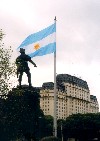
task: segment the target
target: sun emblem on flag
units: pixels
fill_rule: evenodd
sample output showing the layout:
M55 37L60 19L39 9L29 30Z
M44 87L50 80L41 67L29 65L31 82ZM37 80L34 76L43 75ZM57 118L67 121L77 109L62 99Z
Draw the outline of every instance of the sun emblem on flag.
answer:
M34 49L37 50L40 48L39 42L38 44L34 45Z

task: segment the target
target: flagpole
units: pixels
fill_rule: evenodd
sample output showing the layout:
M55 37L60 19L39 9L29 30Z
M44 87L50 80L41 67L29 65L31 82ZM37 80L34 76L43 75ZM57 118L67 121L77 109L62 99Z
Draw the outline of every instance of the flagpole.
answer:
M56 111L57 107L56 103L57 99L56 88L56 51L55 49L54 56L54 125L53 129L54 133L54 136L57 137L57 118ZM54 20L55 22L56 25L56 16ZM56 36L56 34L54 35ZM55 38L56 38L57 37L55 37Z

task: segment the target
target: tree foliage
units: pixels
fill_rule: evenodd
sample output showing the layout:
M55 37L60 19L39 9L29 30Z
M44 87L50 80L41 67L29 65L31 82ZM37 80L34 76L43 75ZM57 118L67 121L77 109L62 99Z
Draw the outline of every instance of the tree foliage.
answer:
M84 140L86 141L86 140L94 138L99 136L100 126L100 113L95 114L93 113L90 113L86 114L79 114L73 115L67 118L63 129L63 133L66 138L68 137L72 137L77 138L82 141Z
M0 94L7 94L8 91L10 86L11 86L10 78L14 75L15 69L15 63L12 63L11 60L11 56L13 51L12 51L11 47L5 48L4 43L2 43L3 36L4 34L3 35L2 30L0 30Z
M45 136L52 136L53 134L53 117L50 115L46 115L45 118L45 129L44 127L45 131Z
M3 129L2 138L0 136L0 141L8 140L7 141L23 138L23 137L29 141L32 139L36 140L37 137L38 139L39 123L39 117L43 118L43 113L40 108L40 103L39 99L40 97L39 92L34 88L24 87L21 89L17 88L11 89L13 90L9 92L7 97L9 97L4 100L5 101L2 105L1 112L2 110L2 114L0 118L1 119L1 123L3 123L2 128Z

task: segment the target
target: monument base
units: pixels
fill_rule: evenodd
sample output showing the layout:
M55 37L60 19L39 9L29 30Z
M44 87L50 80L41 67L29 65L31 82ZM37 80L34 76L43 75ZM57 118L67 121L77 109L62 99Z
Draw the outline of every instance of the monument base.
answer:
M31 87L27 85L23 85L21 86L17 85L17 87L13 88L12 88L11 92L10 90L8 95L19 96L23 96L21 95L25 96L23 95L33 94L31 95L35 94L33 95L38 95L40 97L39 95L40 91L40 89L32 86Z

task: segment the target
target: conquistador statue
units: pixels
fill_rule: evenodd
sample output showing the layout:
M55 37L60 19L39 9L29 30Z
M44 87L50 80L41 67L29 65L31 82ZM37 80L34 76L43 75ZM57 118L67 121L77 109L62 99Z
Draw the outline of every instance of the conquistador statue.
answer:
M21 86L21 84L23 72L25 72L27 74L29 86L31 86L31 75L30 70L28 66L28 61L32 63L34 66L35 67L37 67L35 63L31 60L31 57L25 54L25 49L21 48L20 47L20 51L21 55L18 56L16 60L17 70L17 79L19 76L19 81L18 79L20 88Z

